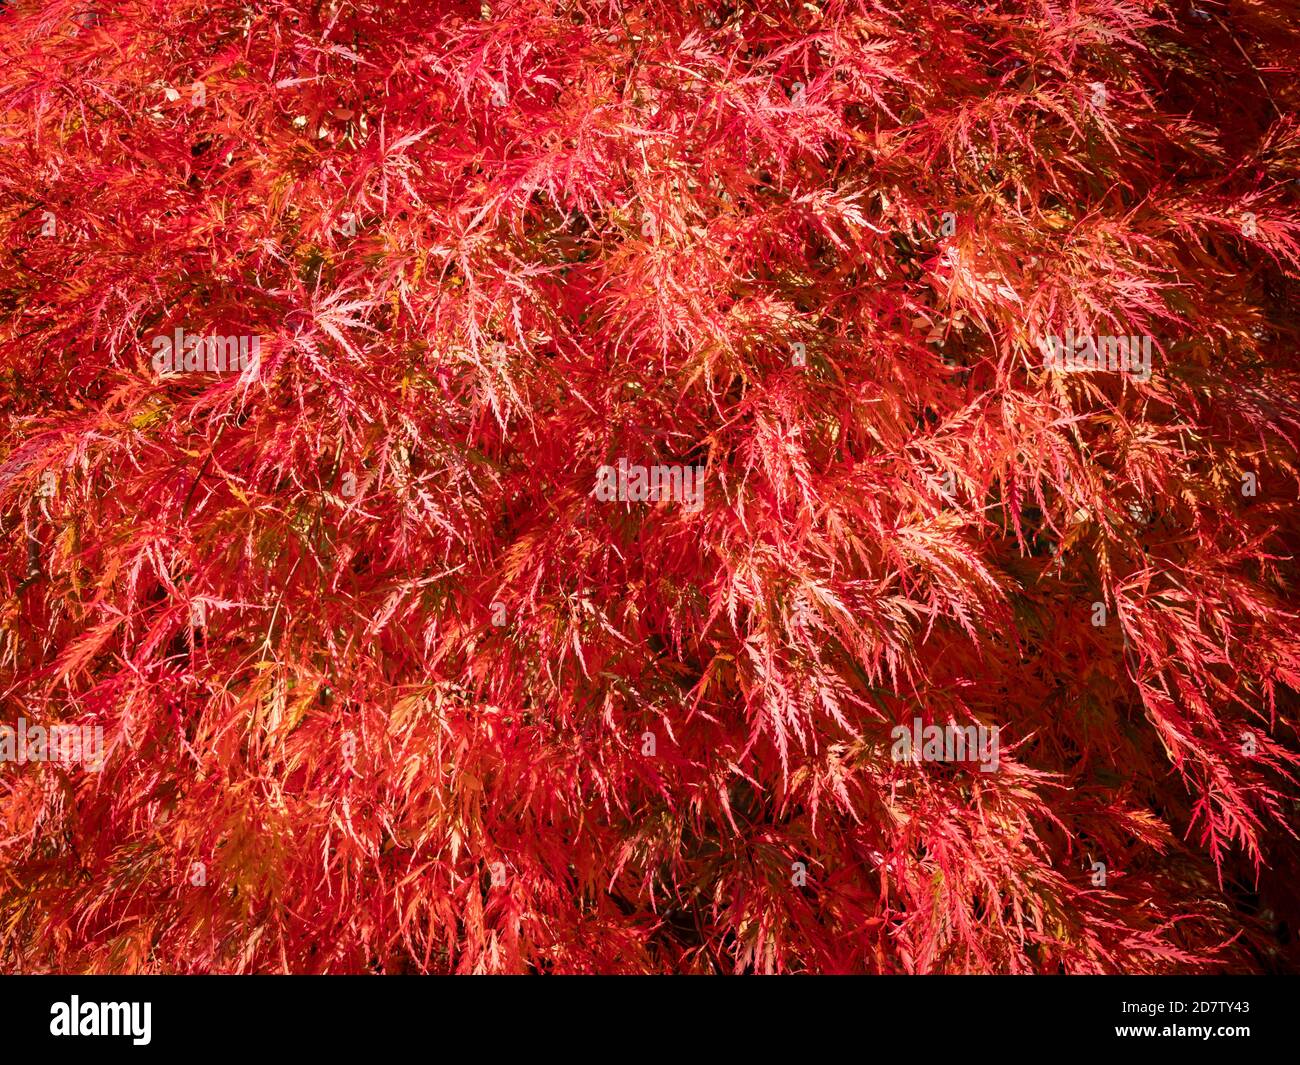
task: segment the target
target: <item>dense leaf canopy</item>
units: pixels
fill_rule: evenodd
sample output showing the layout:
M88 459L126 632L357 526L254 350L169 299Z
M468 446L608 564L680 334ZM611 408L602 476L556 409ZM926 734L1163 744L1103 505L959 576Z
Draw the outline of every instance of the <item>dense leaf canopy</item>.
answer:
M103 765L45 759L0 765L0 962L6 970L388 972L1138 972L1294 967L1300 636L1293 558L1297 537L1300 18L1294 1L896 0L363 2L11 2L0 30L0 724L102 728ZM998 736L998 766L895 757L894 734L915 720ZM700 501L599 497L601 467L703 468ZM1053 369L1050 337L1147 342L1150 373ZM249 366L159 366L157 353L184 336L242 338Z

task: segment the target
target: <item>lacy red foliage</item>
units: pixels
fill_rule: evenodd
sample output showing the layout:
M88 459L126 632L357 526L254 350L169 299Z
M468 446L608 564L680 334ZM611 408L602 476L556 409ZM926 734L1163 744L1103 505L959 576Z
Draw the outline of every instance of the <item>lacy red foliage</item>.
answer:
M1297 517L1300 23L1291 0L839 2L281 2L47 1L0 13L0 724L0 960L14 971L989 972L1273 970L1296 966L1299 628L1295 604ZM915 721L980 737L980 758L898 746ZM54 727L78 726L82 756L52 757ZM672 468L656 500L638 485L636 466ZM1102 366L1063 365L1098 350Z

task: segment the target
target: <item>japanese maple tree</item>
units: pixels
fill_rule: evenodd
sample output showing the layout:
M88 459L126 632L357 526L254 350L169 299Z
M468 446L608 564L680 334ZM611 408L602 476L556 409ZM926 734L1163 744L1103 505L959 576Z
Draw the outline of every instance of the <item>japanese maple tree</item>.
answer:
M0 717L13 753L0 767L0 966L11 972L1275 972L1297 966L1300 643L1297 591L1300 20L1292 0L964 0L333 2L16 1L0 12ZM912 725L994 737L993 763L897 752ZM96 762L20 755L17 739L72 726L103 739ZM1145 357L1142 372L1052 363L1076 339Z

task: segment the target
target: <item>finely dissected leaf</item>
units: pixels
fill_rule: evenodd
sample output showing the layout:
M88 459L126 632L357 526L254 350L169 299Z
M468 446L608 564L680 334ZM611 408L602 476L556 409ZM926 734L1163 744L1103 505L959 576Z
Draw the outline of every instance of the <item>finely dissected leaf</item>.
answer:
M26 0L0 12L0 724L102 729L103 766L43 759L0 765L0 965L9 970L244 972L1148 972L1295 968L1300 627L1296 604L1300 127L1296 119L1300 29L1291 0L888 4L874 0L763 3L361 2L202 4L188 0ZM1062 371L1048 360L1067 337L1149 339L1150 373ZM894 750L916 721L998 737L996 763ZM621 463L677 471L667 496L602 498L601 476Z

